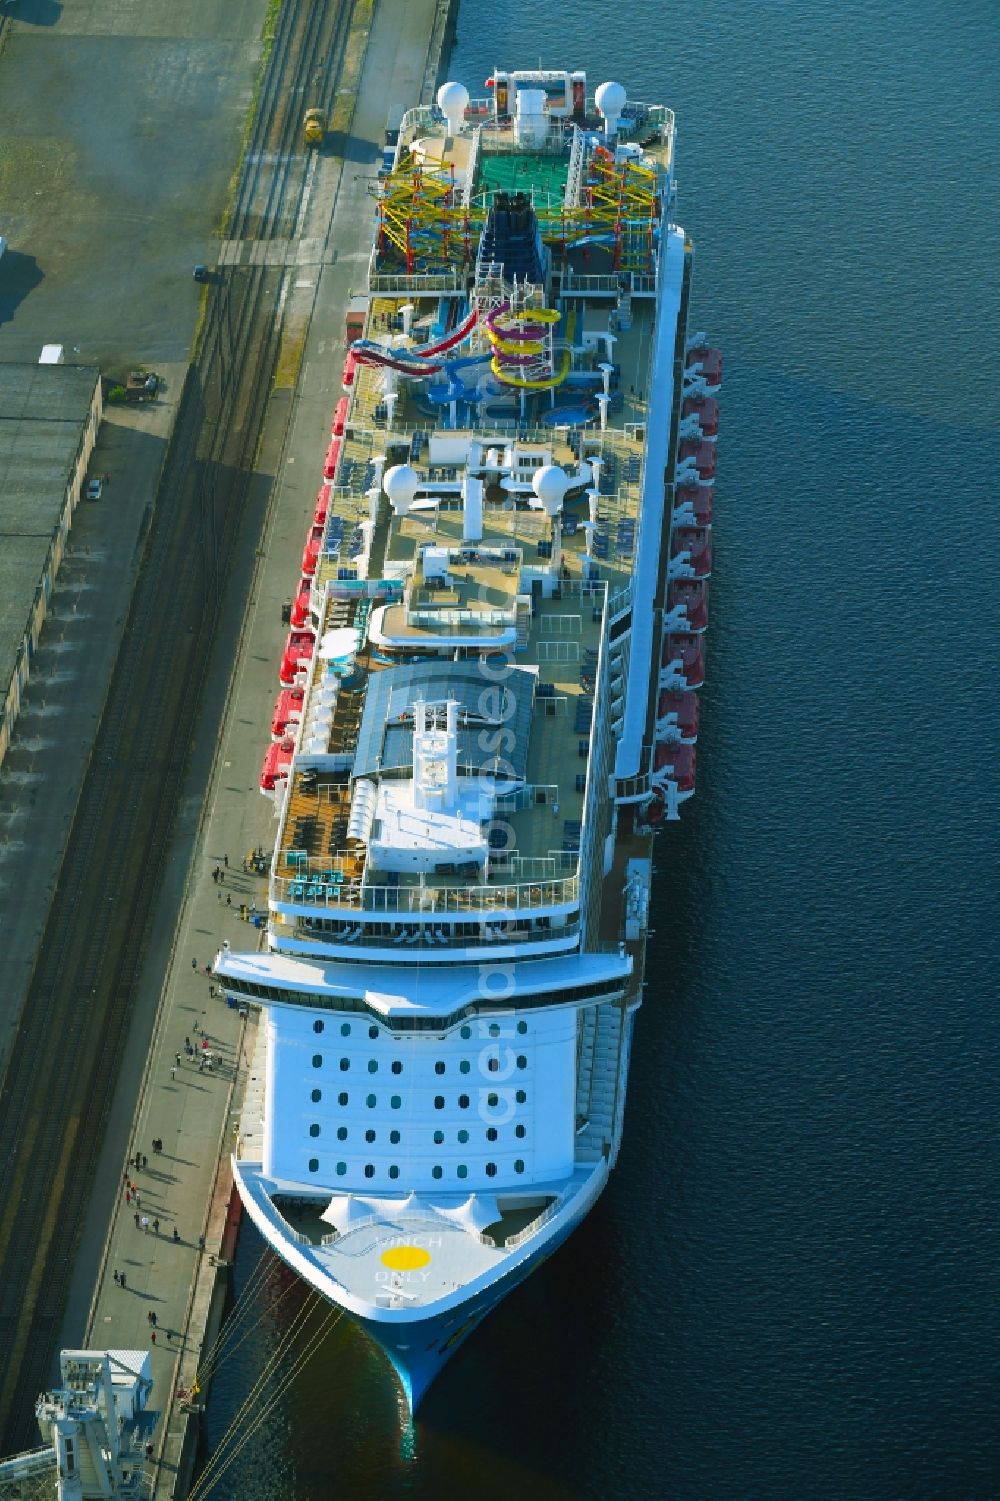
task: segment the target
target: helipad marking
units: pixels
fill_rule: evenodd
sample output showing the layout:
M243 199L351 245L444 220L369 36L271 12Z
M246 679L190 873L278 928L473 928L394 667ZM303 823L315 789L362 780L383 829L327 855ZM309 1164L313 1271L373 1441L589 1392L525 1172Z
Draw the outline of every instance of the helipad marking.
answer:
M408 1245L404 1245L391 1248L383 1252L380 1259L385 1266L391 1270L398 1271L409 1271L418 1269L427 1265L432 1259L430 1253L424 1248Z

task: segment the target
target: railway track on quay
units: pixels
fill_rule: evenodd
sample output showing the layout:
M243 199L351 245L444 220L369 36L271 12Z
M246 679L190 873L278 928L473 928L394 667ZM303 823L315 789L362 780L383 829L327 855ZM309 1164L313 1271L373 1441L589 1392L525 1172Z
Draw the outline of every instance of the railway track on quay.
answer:
M204 689L227 569L253 475L255 453L279 350L286 266L256 263L230 267L210 290L196 358L188 376L122 641L0 1098L0 1455L37 1443L33 1402L49 1380L72 1270L138 985L145 946ZM283 0L226 234L234 241L263 242L293 237L311 170L299 134L304 103L333 106L357 0Z

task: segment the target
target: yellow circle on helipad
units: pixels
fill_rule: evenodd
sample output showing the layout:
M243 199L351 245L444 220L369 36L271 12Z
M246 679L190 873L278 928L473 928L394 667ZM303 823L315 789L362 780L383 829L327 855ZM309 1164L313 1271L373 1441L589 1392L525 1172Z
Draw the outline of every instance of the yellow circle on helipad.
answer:
M425 1267L431 1260L431 1254L426 1250L417 1246L406 1245L391 1248L382 1253L381 1258L382 1263L388 1268L395 1271L410 1271Z

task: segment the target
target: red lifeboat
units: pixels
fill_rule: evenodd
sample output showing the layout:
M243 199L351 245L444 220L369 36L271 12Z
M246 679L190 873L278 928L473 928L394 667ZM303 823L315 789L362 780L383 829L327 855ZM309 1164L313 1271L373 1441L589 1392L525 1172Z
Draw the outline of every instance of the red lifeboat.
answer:
M702 687L705 680L705 652L703 639L699 636L680 634L676 634L666 637L661 658L662 668L669 668L672 663L680 663L679 672L685 679L690 690Z
M328 447L324 462L324 478L329 481L334 478L341 450L341 439L334 437Z
M698 633L704 631L708 624L708 583L703 580L678 579L671 582L668 597L670 607L681 605L685 607L687 619L687 630Z
M654 759L654 775L659 773L657 780L664 781L668 779L677 783L679 795L691 794L695 787L696 750L692 744L657 744Z
M349 352L346 359L343 370L342 381L343 386L348 389L354 385L357 366L357 361L353 352Z
M287 737L279 742L273 742L268 748L264 758L260 778L260 788L263 793L273 793L278 780L288 777L294 749L292 740Z
M315 647L315 634L311 630L291 631L287 639L281 662L279 673L280 682L285 686L292 686L296 673L309 663L312 658Z
M675 493L675 512L681 505L688 505L692 507L696 523L700 526L708 526L712 523L714 494L714 486L694 484L680 487Z
M314 524L321 525L326 522L329 510L331 487L330 483L326 482L322 485L317 493L313 520Z
M300 582L297 593L291 605L290 618L290 623L293 628L300 628L306 625L310 619L311 583L310 578L302 578Z
M314 524L310 530L303 554L301 569L303 575L312 578L316 571L319 555L322 548L325 529L324 525Z
M666 691L660 694L658 702L657 715L659 721L674 715L683 743L693 743L697 740L699 723L699 705L697 696L693 691L677 692Z
M706 345L700 345L687 350L686 365L689 370L700 367L698 372L709 385L721 385L723 368L723 355L721 349Z
M715 398L705 395L688 397L684 400L682 411L684 417L696 416L703 433L706 437L715 437L718 432L718 403Z
M712 551L710 535L705 528L699 527L681 526L674 529L672 541L672 555L675 559L683 553L689 554L688 562L694 570L694 577L699 580L709 577L712 570Z
M287 726L300 722L305 690L299 687L285 688L277 697L273 710L271 726L272 735L276 740L284 737Z
M338 402L334 410L332 422L332 437L342 437L344 433L349 403L349 398L345 395Z
M714 476L716 461L716 444L696 439L687 439L680 446L680 461L693 460L696 468L703 479L710 479Z

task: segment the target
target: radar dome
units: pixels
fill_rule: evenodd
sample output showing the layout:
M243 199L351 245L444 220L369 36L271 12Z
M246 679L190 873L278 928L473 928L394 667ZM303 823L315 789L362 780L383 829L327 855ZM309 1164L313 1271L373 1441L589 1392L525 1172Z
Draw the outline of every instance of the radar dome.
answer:
M561 509L565 495L570 483L569 478L561 466L547 465L535 471L532 480L533 491L548 515L554 517Z
M607 81L598 86L595 92L595 105L605 121L606 131L609 137L614 134L625 107L627 96L625 88L617 82Z
M421 481L417 472L408 463L391 467L383 476L383 488L397 516L405 515L409 510L414 500Z
M465 112L470 100L469 92L464 85L454 81L450 81L443 84L437 91L436 100L438 107L446 117L450 135L458 134L464 123Z

